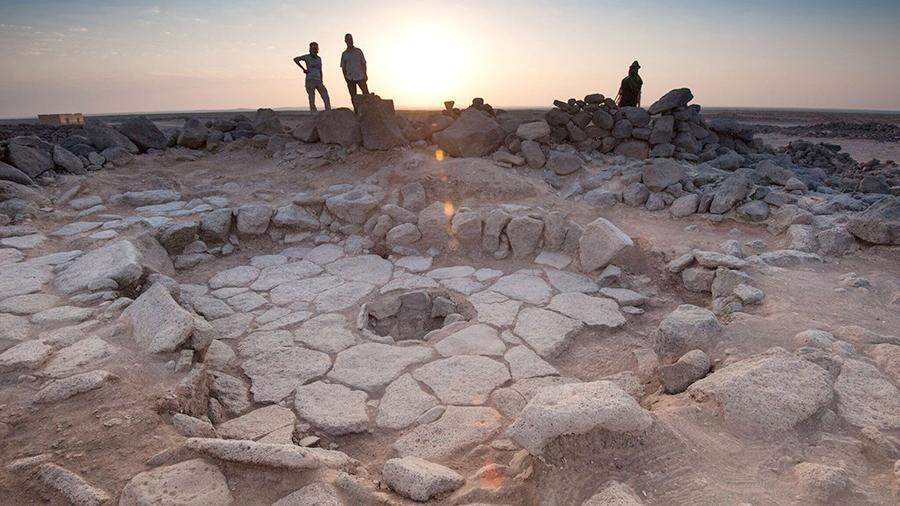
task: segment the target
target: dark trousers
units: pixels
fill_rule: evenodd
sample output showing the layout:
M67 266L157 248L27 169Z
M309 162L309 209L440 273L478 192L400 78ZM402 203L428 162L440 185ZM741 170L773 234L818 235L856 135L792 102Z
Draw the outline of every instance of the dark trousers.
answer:
M353 105L354 111L356 111L356 102L355 98L357 95L357 85L364 95L370 94L367 86L367 82L363 80L358 81L346 80L349 92L351 97L351 101Z

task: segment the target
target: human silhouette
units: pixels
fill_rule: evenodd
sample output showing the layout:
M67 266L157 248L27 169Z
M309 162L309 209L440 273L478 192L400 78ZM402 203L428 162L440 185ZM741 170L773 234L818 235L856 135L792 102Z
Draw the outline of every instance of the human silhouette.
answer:
M357 86L361 90L363 95L369 94L367 83L367 67L365 58L361 49L354 46L353 36L349 33L345 35L345 42L348 48L342 53L340 65L345 79L347 83L352 102L355 110L356 108L355 97L357 94Z
M325 110L331 110L328 92L323 82L322 65L322 59L318 56L319 50L318 42L310 42L309 47L309 54L295 57L293 61L301 68L306 75L305 86L308 96L310 111L317 111L315 100L315 93L318 91L324 103ZM306 63L306 69L301 62Z
M638 72L640 68L638 61L634 61L631 65L627 76L622 80L618 95L618 105L621 107L636 106L640 107L641 90L643 82Z

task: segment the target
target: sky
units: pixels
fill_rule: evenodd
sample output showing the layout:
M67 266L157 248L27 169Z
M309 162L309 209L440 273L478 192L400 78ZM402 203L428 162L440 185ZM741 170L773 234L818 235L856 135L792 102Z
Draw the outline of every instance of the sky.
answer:
M671 88L691 87L697 104L712 106L900 110L900 0L677 0L536 0L530 1L458 0L454 1L348 0L290 1L0 0L0 117L26 117L53 112L113 113L308 106L303 75L291 59L307 52L309 41L319 41L325 78L334 106L348 106L350 98L339 67L344 33L351 32L368 60L370 90L394 101L397 108L440 108L448 98L466 106L477 95L497 107L549 107L554 99L579 98L596 91L613 97L632 60L640 60L645 107Z

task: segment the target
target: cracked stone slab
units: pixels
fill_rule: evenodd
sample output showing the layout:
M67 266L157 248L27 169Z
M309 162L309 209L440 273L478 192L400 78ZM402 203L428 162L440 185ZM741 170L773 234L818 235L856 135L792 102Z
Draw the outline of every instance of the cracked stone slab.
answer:
M518 300L532 304L541 305L545 304L549 301L551 292L550 286L542 278L532 275L518 272L499 278L489 289L502 294L512 299Z
M313 301L315 307L318 312L332 312L339 311L350 308L358 303L364 298L375 288L373 285L362 282L352 281L324 291L318 294Z
M378 427L396 430L402 429L411 425L425 412L438 405L437 398L423 391L411 375L407 373L401 376L388 385L378 407L378 413L375 420Z
M385 386L397 378L410 366L428 361L433 357L432 349L421 346L395 346L378 343L363 343L342 351L337 355L334 366L327 376L332 380L370 392L374 390Z
M215 290L220 288L231 287L247 287L258 278L261 270L255 267L245 265L236 267L222 271L216 274L209 280L208 285L211 289Z
M617 328L626 324L625 316L620 312L618 304L614 300L598 297L593 297L582 293L570 292L554 296L547 308L558 312L571 318L578 320L589 326L599 326L609 328Z
M448 357L456 355L475 355L502 356L507 347L498 336L497 330L489 325L481 324L473 324L453 333L443 339L433 347L444 357Z
M564 293L568 292L595 293L600 290L597 283L592 279L584 274L550 268L546 268L545 272L552 286L560 292Z
M353 390L343 385L326 383L318 381L297 388L294 399L294 408L299 417L325 433L335 436L367 431L369 420L366 410L367 393L357 390Z
M42 370L43 375L54 378L60 378L80 372L86 367L98 365L115 353L118 349L98 337L92 337L77 342L54 353Z
M327 354L298 347L277 350L260 353L245 361L242 365L244 372L251 380L251 391L255 402L277 402L293 393L296 388L324 375L331 366L331 361Z
M509 370L505 364L485 357L462 355L434 361L413 371L413 377L429 386L443 403L462 405L477 405L484 404L493 390L510 380Z
M220 437L227 439L234 439L257 440L275 431L288 427L293 431L296 417L292 410L278 405L271 405L256 409L238 417L224 422L215 428Z
M502 426L500 413L489 407L472 407L448 406L440 418L433 422L421 425L403 435L394 443L393 448L402 456L416 456L422 458L436 460L445 459L457 456L479 444L489 440L499 432Z
M511 373L512 379L517 381L525 378L549 376L558 376L559 374L556 368L544 360L533 351L525 346L515 346L505 353L504 358L509 365Z
M361 255L363 256L350 257L344 258L331 263L326 266L327 272L338 276L347 281L363 282L368 284L380 286L386 284L390 280L393 273L393 265L388 261L376 255Z
M258 291L268 291L286 282L301 280L307 278L318 275L323 272L323 268L314 263L304 260L298 262L282 264L266 267L261 270L259 276L250 286L251 289Z
M306 321L294 334L295 341L316 350L331 354L337 353L356 344L356 338L347 319L342 314L323 314Z
M541 356L546 358L555 357L568 346L569 339L583 328L583 324L579 321L549 310L538 308L526 308L519 313L513 330L514 334L521 338Z
M337 276L327 275L296 281L289 281L276 287L270 291L270 298L273 304L278 305L285 305L297 302L311 302L321 293L340 286L345 282Z

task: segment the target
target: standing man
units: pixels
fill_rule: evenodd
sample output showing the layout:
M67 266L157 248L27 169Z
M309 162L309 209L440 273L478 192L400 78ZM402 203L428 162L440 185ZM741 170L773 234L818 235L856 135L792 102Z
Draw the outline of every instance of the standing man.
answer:
M329 95L323 82L322 67L322 61L318 54L320 49L316 41L309 44L309 54L295 57L293 61L301 68L306 75L305 85L308 95L310 111L314 112L317 111L315 100L315 92L318 91L324 103L325 110L331 110ZM307 66L305 69L301 62L305 62Z
M354 99L357 93L357 85L365 96L369 93L367 85L367 70L366 61L364 56L362 50L354 46L352 34L345 34L345 41L347 48L342 54L340 63L348 88L353 104L354 110L356 110L356 104Z
M618 105L621 107L633 106L640 107L642 80L638 73L640 66L638 61L634 61L629 68L628 76L622 80L618 95Z

